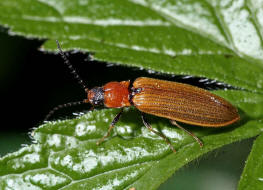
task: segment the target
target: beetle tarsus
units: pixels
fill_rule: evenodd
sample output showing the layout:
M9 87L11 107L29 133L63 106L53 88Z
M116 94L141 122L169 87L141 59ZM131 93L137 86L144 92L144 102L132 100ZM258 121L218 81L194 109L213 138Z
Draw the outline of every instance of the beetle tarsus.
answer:
M176 151L172 145L168 138L161 133L157 131L155 131L152 127L147 121L143 113L141 113L141 117L144 124L149 130L159 136L165 140L165 141L169 146L171 150L175 153Z
M111 131L114 127L114 125L110 125L110 126L106 135L102 137L99 141L97 141L96 145L100 145L105 139L106 138L110 136L110 133Z
M199 143L200 147L203 147L203 144L201 140L194 134L187 130L181 126L174 120L170 120L171 124L175 125L176 126L184 131L191 136Z

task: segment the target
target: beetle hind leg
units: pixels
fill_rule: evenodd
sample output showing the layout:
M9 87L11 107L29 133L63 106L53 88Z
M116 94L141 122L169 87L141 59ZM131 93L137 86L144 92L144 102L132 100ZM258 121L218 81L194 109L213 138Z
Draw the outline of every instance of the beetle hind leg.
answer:
M168 138L161 133L153 129L151 125L150 125L146 119L144 114L142 113L141 112L141 117L144 124L149 130L159 136L164 139L167 144L168 144L170 148L173 152L177 152L176 151L172 145Z
M187 130L181 126L174 120L170 120L171 124L176 126L181 129L189 135L192 136L199 144L201 148L203 145L202 141L194 134Z

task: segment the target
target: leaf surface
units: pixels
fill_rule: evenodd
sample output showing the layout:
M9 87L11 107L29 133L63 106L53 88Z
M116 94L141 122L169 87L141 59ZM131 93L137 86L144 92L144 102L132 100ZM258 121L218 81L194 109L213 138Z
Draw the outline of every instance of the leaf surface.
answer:
M138 111L132 108L126 109L123 116L114 129L111 137L98 147L95 142L104 135L114 115L118 113L118 109L110 109L96 110L88 113L75 119L49 122L39 127L33 132L33 136L37 143L24 148L15 153L9 154L0 160L0 185L1 189L14 188L18 186L36 189L86 189L91 187L94 189L98 188L113 189L128 189L132 187L136 187L136 189L155 189L181 167L200 156L221 146L259 135L263 129L262 120L263 99L261 95L251 98L250 97L252 93L240 91L217 91L218 94L232 102L235 106L239 107L242 120L238 123L228 127L216 129L210 129L185 125L184 126L195 133L204 143L204 147L200 148L198 144L189 136L182 131L170 125L168 120L148 115L147 117L155 129L160 131L169 138L176 149L178 153L172 153L165 141L146 129L140 120Z
M85 189L89 188L98 189L128 189L132 187L139 189L155 189L181 167L200 156L208 152L227 144L258 135L262 132L263 100L263 24L262 20L263 10L263 0L212 1L170 0L161 1L155 0L126 0L122 1L112 0L83 0L79 1L61 0L32 0L8 1L0 0L0 23L9 29L10 34L22 35L29 38L46 39L42 48L46 51L57 51L55 39L60 41L64 50L76 49L91 52L94 59L131 67L135 67L153 72L175 75L191 75L210 78L233 86L240 90L216 91L215 93L225 98L238 108L241 116L241 121L229 127L217 129L213 129L184 125L188 129L195 133L206 144L201 150L196 142L182 131L172 126L167 120L151 116L147 116L153 127L161 132L169 138L178 152L174 155L165 142L147 130L139 119L139 113L133 108L125 109L125 114L115 128L111 137L100 146L96 146L96 141L104 135L111 121L118 111L114 109L94 111L75 119L51 122L42 125L33 132L33 137L36 143L0 159L0 189ZM244 176L240 184L240 189L247 184ZM249 163L244 172L251 170Z

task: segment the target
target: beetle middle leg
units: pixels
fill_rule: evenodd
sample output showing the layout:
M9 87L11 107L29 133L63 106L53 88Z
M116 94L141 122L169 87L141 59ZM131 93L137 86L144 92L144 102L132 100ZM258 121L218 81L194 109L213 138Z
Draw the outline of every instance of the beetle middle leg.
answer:
M121 114L122 116L123 110L122 108L120 111L115 117L111 123L110 128L109 126L108 131L106 135L104 135L99 141L98 140L96 144L98 145L102 143L105 139L105 138L109 137L111 130L114 128L115 124L119 121Z
M183 130L185 132L191 136L199 143L200 147L204 146L203 145L202 141L195 135L181 126L174 120L170 120L171 124L172 124Z
M176 151L170 142L168 138L161 133L157 131L156 132L148 122L145 117L144 113L141 113L141 117L144 124L148 129L157 135L164 139L167 144L168 144L170 148L173 152L177 152Z

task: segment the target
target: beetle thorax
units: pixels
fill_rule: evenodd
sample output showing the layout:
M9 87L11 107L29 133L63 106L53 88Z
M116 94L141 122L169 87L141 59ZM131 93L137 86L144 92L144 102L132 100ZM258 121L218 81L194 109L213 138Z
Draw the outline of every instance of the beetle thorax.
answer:
M110 82L106 84L103 88L104 92L104 105L109 108L118 108L123 107L130 106L129 97L129 87L130 81L123 81L121 82Z

